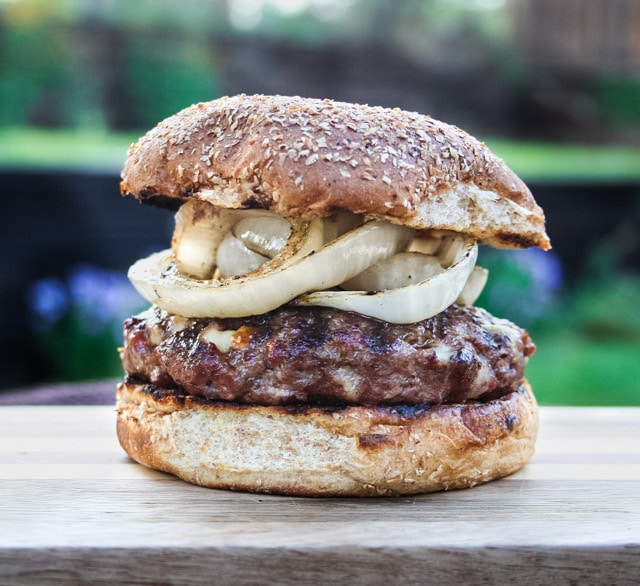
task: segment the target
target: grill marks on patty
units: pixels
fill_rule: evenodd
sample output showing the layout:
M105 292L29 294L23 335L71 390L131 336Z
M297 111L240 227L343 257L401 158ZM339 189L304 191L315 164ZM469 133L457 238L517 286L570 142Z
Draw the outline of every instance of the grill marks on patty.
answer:
M525 363L536 349L527 333L509 321L496 318L480 308L454 305L431 319L408 325L390 324L356 314L327 308L284 307L264 315L245 318L215 319L188 319L170 315L155 307L125 322L125 343L121 358L129 380L182 391L206 399L265 405L329 404L386 405L445 404L476 400L491 400L518 389L523 379Z

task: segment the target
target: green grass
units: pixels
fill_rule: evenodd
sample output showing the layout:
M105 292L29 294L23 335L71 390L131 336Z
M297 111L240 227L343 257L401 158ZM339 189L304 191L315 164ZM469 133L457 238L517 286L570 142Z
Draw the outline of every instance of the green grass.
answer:
M610 339L598 339L570 330L560 330L552 332L532 334L538 349L528 363L526 372L540 404L573 405L629 405L640 406L640 340Z
M140 136L142 132L116 133L99 130L47 130L27 128L0 128L0 167L39 168L76 168L81 167L119 170L125 158L127 147ZM640 147L563 145L486 139L487 144L517 173L527 180L577 180L581 181L640 180Z
M640 147L618 146L594 146L505 141L501 140L487 140L487 145L499 156L504 159L511 168L525 180L558 180L603 181L611 180L620 181L640 181Z
M13 129L0 129L0 168L14 167L19 168L41 168L45 169L88 168L120 170L126 156L128 146L139 137L141 133L114 133L97 130L45 130L17 128Z

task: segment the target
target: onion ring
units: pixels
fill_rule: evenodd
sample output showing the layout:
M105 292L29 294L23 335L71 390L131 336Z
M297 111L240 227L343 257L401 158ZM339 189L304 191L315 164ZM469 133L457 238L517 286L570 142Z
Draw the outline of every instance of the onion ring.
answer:
M296 300L297 304L305 306L316 305L331 307L347 311L351 311L393 323L414 323L433 316L439 313L455 302L461 293L476 262L478 251L476 239L467 235L458 235L454 237L447 237L438 253L438 258L444 257L446 263L451 262L450 266L437 274L418 283L397 288L372 291L320 291L303 295Z
M170 250L159 252L137 262L129 269L129 277L136 288L148 301L171 313L193 317L237 317L261 314L273 310L303 293L334 287L376 263L406 248L411 240L412 229L382 221L370 221L323 246L323 221L318 219L307 221L292 221L292 233L282 251L274 258L266 262L254 271L245 275L223 279L193 279L181 273L174 256Z

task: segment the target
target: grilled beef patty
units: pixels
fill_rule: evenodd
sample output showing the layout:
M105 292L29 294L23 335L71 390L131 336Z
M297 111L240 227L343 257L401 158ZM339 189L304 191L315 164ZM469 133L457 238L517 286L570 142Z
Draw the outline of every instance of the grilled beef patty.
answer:
M126 321L122 361L130 382L148 383L166 389L173 389L207 399L264 405L326 404L379 405L443 404L491 400L518 389L523 379L524 365L536 349L527 332L506 320L496 318L481 308L454 305L438 315L414 324L397 325L330 308L285 306L268 314L245 318L211 319L190 319L171 315L155 307Z

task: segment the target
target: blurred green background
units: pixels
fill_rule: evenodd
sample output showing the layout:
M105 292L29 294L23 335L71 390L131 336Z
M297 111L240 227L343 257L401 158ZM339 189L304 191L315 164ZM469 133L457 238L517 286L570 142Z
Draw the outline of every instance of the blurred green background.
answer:
M0 227L8 264L0 280L2 335L7 348L2 354L2 388L58 381L97 379L122 375L115 348L121 343L120 320L145 305L126 282L126 267L138 257L169 242L171 218L167 212L153 213L118 197L118 173L129 144L159 120L192 103L241 92L299 94L416 110L457 125L488 143L531 187L546 213L554 251L502 252L482 249L480 262L492 272L479 304L528 328L539 348L527 370L541 404L640 404L640 0L411 0L392 2L377 0L0 0L0 186L5 205Z

